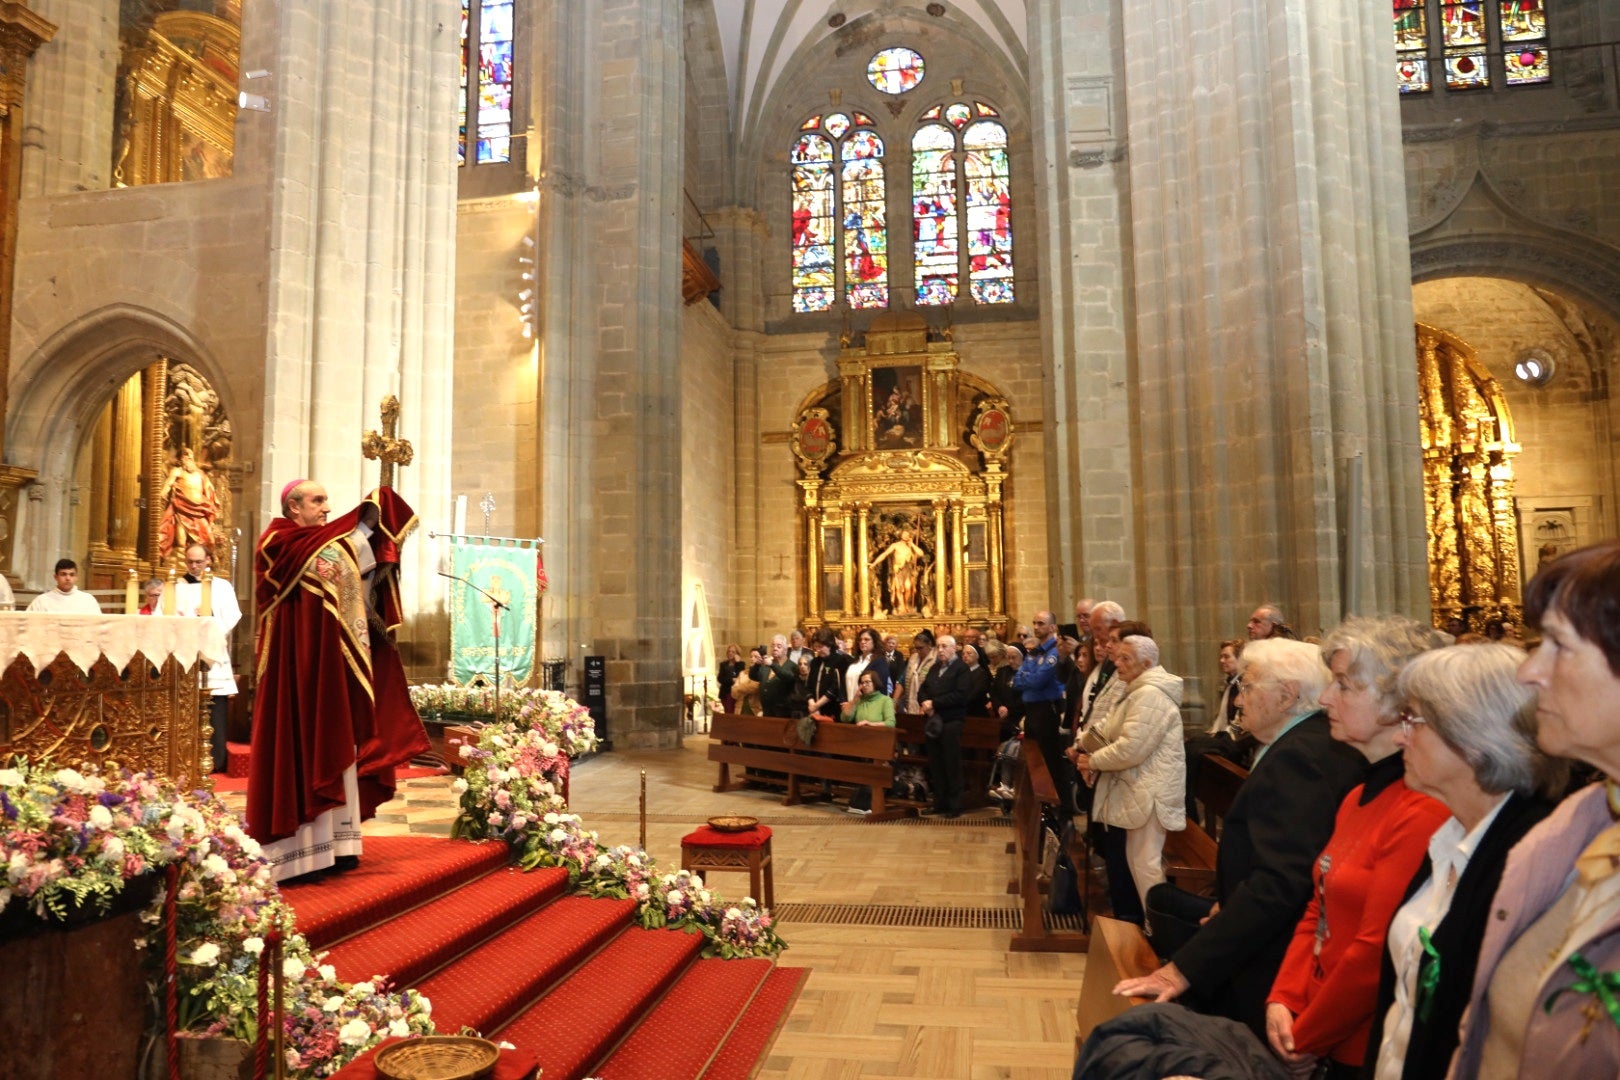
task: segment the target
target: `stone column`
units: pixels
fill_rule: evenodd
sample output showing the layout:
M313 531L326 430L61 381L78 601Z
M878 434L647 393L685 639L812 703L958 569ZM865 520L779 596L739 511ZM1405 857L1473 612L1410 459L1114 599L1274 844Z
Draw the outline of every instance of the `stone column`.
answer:
M550 268L541 291L546 490L541 494L549 561L556 559L554 598L544 615L546 640L566 643L571 657L598 652L607 658L609 718L616 743L675 746L680 722L680 452L679 374L682 114L681 5L675 0L556 0L535 7L536 81L542 266Z
M1260 601L1278 601L1302 635L1335 624L1345 609L1424 615L1427 595L1410 290L1398 100L1390 85L1388 13L1361 0L1246 0L1236 6L1181 0L1147 0L1123 6L1134 292L1140 582L1145 609L1177 671L1207 667L1207 652ZM1359 516L1348 505L1347 475L1359 456L1366 478ZM1341 583L1351 562L1361 569L1361 595L1344 597ZM1357 518L1366 522L1360 536L1340 535Z
M336 509L346 510L377 484L380 469L357 452L363 431L380 427L378 404L390 392L402 399L400 432L417 446L416 463L400 471L396 486L432 526L443 525L449 490L455 174L453 142L459 21L454 0L379 0L375 3L335 5L318 0L284 0L276 5L249 5L244 12L244 68L261 66L273 73L255 87L271 100L271 113L244 113L238 125L247 163L265 153L270 219L263 461L257 498L264 515L277 513L279 487L291 478L313 477L327 486ZM411 614L443 604L442 581L433 575L437 554L424 534L405 547L404 600ZM259 48L267 51L262 65L251 62Z
M31 196L106 189L110 181L117 68L121 53L119 40L120 0L29 0L28 8L59 28L50 44L39 50L29 67L23 146L27 149L22 172L23 194Z
M1138 603L1136 483L1132 468L1131 429L1133 413L1129 381L1129 234L1121 227L1129 210L1128 167L1124 162L1124 91L1120 57L1121 0L1029 0L1030 83L1036 175L1037 217L1044 242L1038 245L1048 413L1043 434L1051 497L1048 515L1049 601L1059 611L1084 594L1115 600L1134 613Z

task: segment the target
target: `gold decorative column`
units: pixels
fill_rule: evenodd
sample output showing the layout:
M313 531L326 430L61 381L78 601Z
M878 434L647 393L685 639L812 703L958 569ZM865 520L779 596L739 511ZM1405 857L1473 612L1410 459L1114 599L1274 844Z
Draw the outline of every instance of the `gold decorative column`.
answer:
M114 563L110 543L109 514L111 479L113 410L110 404L98 414L92 438L91 496L88 502L89 528L89 552L92 569L86 577L94 577L94 567L103 564L110 570Z
M946 568L938 565L946 550L946 511L948 503L943 499L934 499L932 503L934 524L936 561L934 577L935 593L935 602L934 611L937 616L949 610L946 603Z
M855 539L852 534L854 530L847 527L849 518L845 514L846 527L843 532L844 600L841 613L846 616L855 611L859 611L857 597L865 588L865 567L861 565L859 572L861 576L857 578Z
M993 490L993 497L986 507L987 519L987 541L990 551L990 561L992 566L1000 567L1004 565L1003 536L1003 509L999 496L999 484ZM990 577L990 606L993 613L1001 613L1005 612L1002 575L994 572Z
M4 428L8 408L9 364L21 166L27 62L35 51L52 38L57 28L21 3L0 1L0 455L4 454ZM0 573L10 574L12 547L16 533L17 513L21 489L35 479L36 472L14 466L0 466Z
M952 585L956 601L955 610L966 610L968 606L967 599L964 559L966 544L963 520L963 502L954 499L949 502L950 518L950 546L949 550L952 576Z
M141 483L144 466L144 419L141 396L141 375L128 379L115 395L112 408L110 502L108 513L108 542L114 557L133 563L138 557L139 527L139 509L137 501L141 495Z
M872 599L869 544L869 521L870 503L857 503L857 527L858 587L855 611L861 619L869 619L872 613Z
M823 587L821 567L821 539L822 511L814 502L814 492L806 485L813 484L819 486L819 482L800 482L805 488L805 497L808 504L804 514L806 547L806 608L812 620L819 620L823 614Z

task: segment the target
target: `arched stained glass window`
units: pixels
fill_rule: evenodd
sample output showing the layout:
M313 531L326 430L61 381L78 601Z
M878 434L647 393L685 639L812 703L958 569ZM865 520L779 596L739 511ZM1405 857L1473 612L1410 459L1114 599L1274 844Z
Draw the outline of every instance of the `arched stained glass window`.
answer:
M985 104L956 102L928 110L913 140L912 205L916 300L919 305L954 304L959 294L962 273L967 273L969 297L978 304L1012 303L1015 299L1008 136L994 109ZM925 122L930 117L942 118L946 123Z
M953 303L958 293L959 253L957 222L959 192L955 155L957 139L949 128L938 124L926 124L917 131L912 142L912 201L916 302L920 305L940 305Z
M792 221L793 305L796 313L829 310L834 300L833 228L834 214L833 181L833 142L823 134L813 133L800 136L792 152Z
M1397 64L1397 85L1402 94L1429 92L1435 84L1433 64L1437 59L1447 92L1483 89L1492 86L1494 63L1501 62L1501 84L1511 88L1551 81L1551 69L1548 49L1547 0L1392 0Z
M887 214L883 157L885 148L869 117L856 111L853 118L841 112L815 118L815 126L803 125L792 151L791 206L792 303L795 313L830 310L839 294L839 274L841 269L843 301L851 308L886 308L889 302Z
M964 163L967 197L967 229L971 297L978 303L1009 303L1014 299L1011 218L1010 174L1006 130L999 122L986 119L972 124L963 134Z

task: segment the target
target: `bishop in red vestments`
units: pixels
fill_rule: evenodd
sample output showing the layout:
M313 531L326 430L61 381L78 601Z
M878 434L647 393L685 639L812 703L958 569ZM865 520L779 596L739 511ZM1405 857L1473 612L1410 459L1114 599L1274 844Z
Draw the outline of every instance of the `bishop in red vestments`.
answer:
M326 489L303 479L282 489L283 516L272 521L259 540L255 553L257 690L254 705L247 815L248 832L264 845L278 881L333 866L340 857L359 856L360 823L394 795L394 769L430 747L411 698L393 637L402 620L398 588L399 548L417 522L413 510L389 488L378 489L357 508L329 523Z

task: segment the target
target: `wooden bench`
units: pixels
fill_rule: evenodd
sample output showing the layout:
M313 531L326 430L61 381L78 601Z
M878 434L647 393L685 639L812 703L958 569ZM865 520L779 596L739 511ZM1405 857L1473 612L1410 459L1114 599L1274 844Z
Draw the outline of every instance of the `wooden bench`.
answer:
M1153 1000L1147 997L1118 997L1111 992L1120 980L1148 975L1159 968L1160 961L1140 928L1133 924L1098 915L1092 922L1086 964L1076 1015L1076 1056L1094 1027L1133 1006Z
M970 717L965 720L961 746L961 762L963 778L963 810L975 809L989 804L988 789L990 776L1001 741L999 720L991 717ZM919 714L897 713L897 740L900 745L896 758L897 766L916 766L922 768L925 776L929 775L924 727L926 718Z
M1086 951L1088 940L1086 933L1048 930L1045 924L1043 896L1051 886L1041 873L1044 841L1042 822L1042 808L1061 806L1055 783L1034 740L1026 739L1022 741L1020 773L1014 797L1015 864L1016 876L1011 887L1022 900L1022 929L1011 938L1010 948L1015 951L1046 951L1077 952Z
M719 771L715 792L737 790L750 781L770 779L745 770L761 770L782 773L787 786L782 805L796 805L805 801L800 782L805 779L869 786L872 790L872 819L880 820L899 815L887 808L886 791L891 783L897 738L895 729L818 721L814 741L808 746L798 738L796 720L722 713L714 716L710 732L709 760L718 763ZM733 765L745 769L743 778L733 781L730 771Z
M1189 891L1211 895L1215 887L1219 830L1249 771L1218 755L1205 754L1195 796L1205 807L1209 830L1189 821L1183 830L1167 834L1164 852L1166 877L1174 884Z

